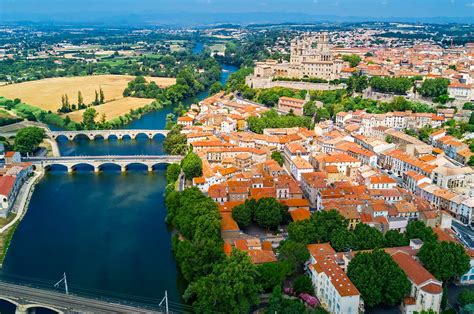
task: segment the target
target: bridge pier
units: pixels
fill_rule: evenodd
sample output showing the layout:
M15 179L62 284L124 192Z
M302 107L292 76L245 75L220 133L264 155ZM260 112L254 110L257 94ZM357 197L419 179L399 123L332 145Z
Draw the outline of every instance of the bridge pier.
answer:
M96 173L100 172L100 170L99 166L95 165L94 166L94 172Z
M148 172L152 172L153 170L153 166L152 165L148 165Z
M121 172L126 172L127 170L126 166L125 165L121 165Z
M67 171L68 173L72 173L73 171L73 167L68 165L67 167Z
M27 314L28 312L28 310L26 306L20 304L16 306L15 314Z

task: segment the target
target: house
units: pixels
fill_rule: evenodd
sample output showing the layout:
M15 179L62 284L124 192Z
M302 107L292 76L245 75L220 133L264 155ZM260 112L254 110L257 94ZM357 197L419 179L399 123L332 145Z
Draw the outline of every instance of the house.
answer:
M303 115L303 109L304 105L306 102L306 100L304 100L283 96L279 98L278 105L278 110L285 113L289 113L291 111L296 115Z
M329 243L321 243L319 244L311 244L307 246L310 253L310 258L308 267L310 275L316 295L325 309L331 313L340 314L354 314L359 313L359 309L361 301L360 293L343 270L339 266L336 261L336 253Z
M448 86L448 94L450 98L453 98L460 101L467 102L471 101L474 97L472 86L469 84L453 83Z
M20 163L21 161L21 154L18 152L10 151L6 151L4 157L5 155L5 164Z
M391 253L392 258L405 273L412 285L410 296L405 299L402 305L402 312L411 314L417 312L433 310L435 313L439 313L441 304L442 292L443 294L442 282L439 281L411 256L405 252L400 250Z
M6 173L0 177L0 217L6 218L11 210L14 203L19 192L21 188L24 183L32 173L33 171L32 165L29 163L21 163L13 166L8 166Z
M194 119L188 116L181 116L183 117L178 117L177 122L178 125L186 126L190 126L193 125Z
M310 202L310 207L314 209L318 207L317 204L318 195L319 191L327 187L327 174L324 172L308 172L302 174L300 183L302 189L305 196Z

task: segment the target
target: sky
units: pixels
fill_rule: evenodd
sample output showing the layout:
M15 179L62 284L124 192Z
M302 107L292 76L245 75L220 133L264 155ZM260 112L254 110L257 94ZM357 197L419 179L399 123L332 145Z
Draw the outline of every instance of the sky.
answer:
M228 14L242 14L241 18L245 19L245 14L253 14L253 16L291 16L291 20L297 19L297 14L302 14L302 18L309 16L362 17L379 18L431 18L435 17L468 18L474 19L474 0L0 0L0 17L9 20L23 20L40 18L54 20L86 20L101 17L105 19L120 16L145 16L149 18L154 15L162 17L167 15L178 14L201 16L216 16Z

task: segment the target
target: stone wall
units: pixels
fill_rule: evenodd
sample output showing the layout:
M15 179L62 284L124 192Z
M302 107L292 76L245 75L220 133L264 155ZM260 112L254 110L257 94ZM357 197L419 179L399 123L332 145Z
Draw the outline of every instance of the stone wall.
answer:
M246 83L249 87L254 88L261 88L263 89L277 87L282 87L295 89L302 90L334 90L347 88L345 84L333 85L326 83L314 83L298 81L272 81L272 78L268 78L256 77L253 75L249 75L246 79Z

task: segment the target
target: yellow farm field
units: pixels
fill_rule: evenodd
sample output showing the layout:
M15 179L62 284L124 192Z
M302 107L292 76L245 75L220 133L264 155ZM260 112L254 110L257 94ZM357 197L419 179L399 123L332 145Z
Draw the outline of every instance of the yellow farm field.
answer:
M135 78L134 76L122 75L98 75L94 76L67 77L57 78L52 78L3 86L0 86L0 95L10 99L19 98L25 103L38 107L45 110L50 110L54 112L60 107L62 95L67 94L69 98L70 103L77 103L77 96L79 91L81 91L85 104L91 103L95 97L95 91L101 88L104 92L105 102L122 99L122 94L127 84ZM175 84L176 80L172 78L146 77L146 81L154 81L159 87L166 87Z
M120 99L108 102L104 104L92 107L97 111L98 115L95 121L97 121L101 118L102 114L106 114L106 120L109 121L127 113L132 109L137 109L149 104L155 100L153 99L140 98L130 97L126 97ZM66 115L70 117L70 119L76 122L81 122L84 110L75 111Z

